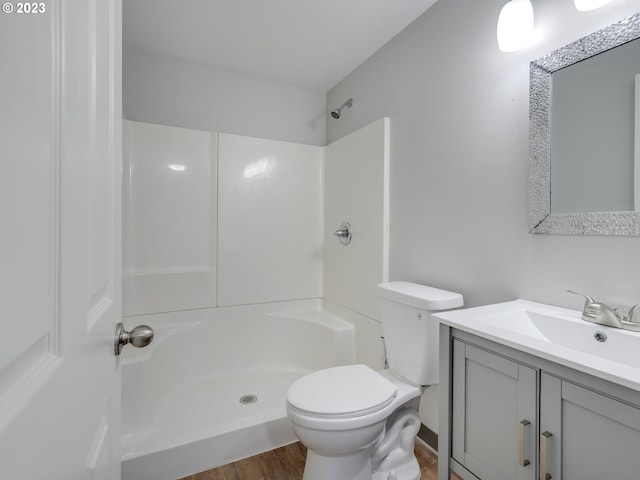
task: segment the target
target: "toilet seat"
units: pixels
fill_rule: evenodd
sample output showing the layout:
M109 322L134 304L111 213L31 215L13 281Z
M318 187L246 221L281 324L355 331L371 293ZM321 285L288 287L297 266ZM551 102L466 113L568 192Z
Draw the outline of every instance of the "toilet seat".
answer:
M368 415L384 408L392 403L396 396L398 391L397 387L378 373L365 365L357 364L330 368L309 374L295 382L290 388L287 394L287 403L301 414L317 417L330 418L350 418Z
M393 379L364 365L348 365L318 371L301 378L291 386L287 394L286 410L289 418L297 426L330 432L365 428L385 420L388 415L400 405L413 398L419 396L420 392L418 388Z

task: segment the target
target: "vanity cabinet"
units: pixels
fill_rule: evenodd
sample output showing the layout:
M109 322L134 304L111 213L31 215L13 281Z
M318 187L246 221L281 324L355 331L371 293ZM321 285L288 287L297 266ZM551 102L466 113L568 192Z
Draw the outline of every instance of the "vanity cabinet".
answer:
M441 383L440 456L450 460L440 462L439 480L449 480L451 467L465 480L534 480L538 479L569 480L638 480L640 476L640 393L470 334L443 326L441 330Z

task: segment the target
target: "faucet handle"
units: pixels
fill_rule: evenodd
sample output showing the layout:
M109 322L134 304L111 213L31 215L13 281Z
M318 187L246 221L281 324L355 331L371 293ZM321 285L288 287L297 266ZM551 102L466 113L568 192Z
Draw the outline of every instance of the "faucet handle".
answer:
M593 298L588 295L579 292L575 292L572 290L567 290L567 293L570 293L574 295L579 295L584 298L584 303L583 314L589 316L599 314L593 309L600 310L599 306Z
M565 292L577 295L579 295L585 298L585 306L595 303L596 303L594 299L591 297L585 294L571 290L568 290Z
M591 296L570 290L567 290L567 292L572 294L579 295L585 298L585 301L582 314L582 319L590 321L595 321L602 312L602 305L596 302Z
M640 311L640 304L637 304L630 308L628 315L625 317L625 321L629 322L640 323L640 319L637 320L635 319L636 315L640 315L640 313L636 313Z

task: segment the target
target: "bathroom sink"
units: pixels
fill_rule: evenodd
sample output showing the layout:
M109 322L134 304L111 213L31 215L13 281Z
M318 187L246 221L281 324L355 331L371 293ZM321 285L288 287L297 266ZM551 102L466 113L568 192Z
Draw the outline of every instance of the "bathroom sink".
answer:
M441 323L514 348L640 391L640 333L600 325L582 320L580 311L573 310L522 300L516 300L510 302L442 313L435 315Z

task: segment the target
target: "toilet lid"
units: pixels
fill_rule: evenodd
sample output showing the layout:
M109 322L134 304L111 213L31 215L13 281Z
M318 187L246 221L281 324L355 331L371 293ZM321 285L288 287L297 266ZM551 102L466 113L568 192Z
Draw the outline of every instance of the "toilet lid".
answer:
M364 365L348 365L321 370L302 377L291 386L287 394L287 400L293 407L311 413L321 415L348 415L368 411L375 411L389 404L397 392L396 386L370 368Z

